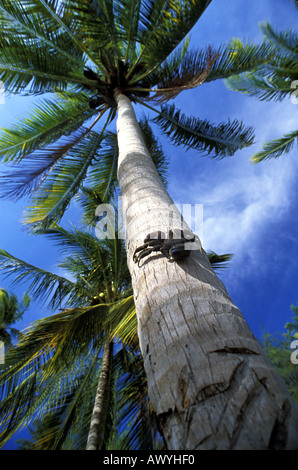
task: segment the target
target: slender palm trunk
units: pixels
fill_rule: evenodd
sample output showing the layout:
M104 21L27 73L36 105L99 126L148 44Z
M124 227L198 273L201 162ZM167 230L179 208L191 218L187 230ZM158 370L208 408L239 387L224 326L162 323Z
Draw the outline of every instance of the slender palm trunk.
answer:
M298 412L283 384L267 360L239 310L233 303L221 281L216 276L204 251L195 251L183 262L171 263L162 255L154 254L144 260L140 267L133 261L133 251L140 245L147 234L159 229L166 231L174 223L180 221L180 214L172 210L172 202L163 185L145 146L129 99L119 92L114 95L118 106L117 126L119 151L118 175L125 221L128 264L132 279L138 322L138 333L148 382L149 396L158 418L159 425L168 449L186 450L203 449L271 449L298 448Z
M111 367L112 362L113 350L113 342L106 339L103 350L102 365L96 394L94 406L92 414L89 432L87 442L86 450L99 450L99 446L103 435L104 427L104 422L105 408L108 390Z

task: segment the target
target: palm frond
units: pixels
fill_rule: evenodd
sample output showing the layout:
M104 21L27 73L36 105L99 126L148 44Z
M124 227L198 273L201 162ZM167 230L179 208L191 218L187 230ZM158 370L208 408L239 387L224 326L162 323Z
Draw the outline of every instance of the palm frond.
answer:
M185 53L178 67L174 70L173 69L167 70L163 66L163 73L158 85L154 95L148 99L161 103L175 98L184 90L188 90L197 87L205 82L212 68L218 57L217 51L213 51L210 46L204 53Z
M131 296L126 296L122 299L116 302L110 307L108 317L108 321L111 328L111 334L112 338L119 339L125 344L135 347L138 345L137 327L137 323L135 307L133 295L129 295Z
M0 57L0 77L5 86L6 92L20 93L26 91L27 93L38 94L58 90L66 90L71 84L82 90L93 84L84 77L82 70L76 71L72 64L67 63L64 56L49 55L47 46L43 46L34 40L25 41L14 36L2 37L0 34L0 44L1 48Z
M205 81L210 82L214 80L223 79L227 78L231 76L253 70L269 62L274 56L275 52L274 48L271 44L264 42L260 45L246 43L245 45L240 39L235 39L226 46L219 47L217 51L217 57L212 66L210 71L207 76Z
M0 250L0 259L1 263L0 268L0 272L6 277L13 277L12 286L29 283L29 287L27 288L27 292L41 301L47 303L53 308L58 307L69 298L77 301L87 298L89 291L80 286L80 289L71 281L63 277L39 268L24 261L14 256L3 250Z
M158 85L163 81L164 77L169 77L177 71L181 66L182 61L184 60L190 43L190 38L186 37L183 41L160 65L156 66L151 69L147 67L142 67L142 62L139 66L140 72L138 74L136 69L134 75L129 82L132 87L136 83L141 82L144 87L150 88Z
M154 134L150 125L147 119L143 117L139 122L145 144L148 150L162 180L164 185L167 186L167 176L169 161L168 157L164 153L161 145L157 138Z
M64 437L69 426L70 414L73 420L73 414L70 410L78 409L79 405L75 406L81 401L86 388L86 384L94 374L94 367L98 365L97 354L89 354L88 349L89 342L79 343L78 336L78 315L65 317L65 311L57 318L49 317L40 321L41 324L34 325L30 331L22 337L22 341L10 350L7 358L9 365L6 372L0 376L1 394L5 395L0 404L1 425L1 442L5 442L16 430L25 425L34 417L41 418L54 409L59 410L65 408L67 419L55 432L55 441L58 434L61 439L61 431ZM82 324L83 336L87 326ZM101 340L97 349L99 353L101 347ZM80 356L82 349L85 353ZM68 340L66 335L71 334ZM65 356L63 360L62 352Z
M82 223L84 227L88 227L92 226L92 227L96 225L98 218L96 214L96 210L99 205L106 203L107 202L102 200L101 195L96 189L90 188L82 185L79 192L76 197L76 199L81 207L83 212L82 217Z
M276 31L270 23L266 21L266 23L260 25L261 30L268 41L269 41L282 51L288 54L292 55L294 54L298 60L298 33L295 32L289 29L289 30L281 32Z
M8 0L0 5L0 19L2 30L6 36L12 37L13 35L21 40L37 40L42 45L46 45L49 52L63 56L66 61L81 67L85 64L81 47L76 48L70 40L57 22L53 21L53 17L47 9L43 8L39 1L33 4L30 0L19 1L19 0L10 1ZM53 7L56 3L56 8L60 2L51 2ZM67 21L71 21L70 16Z
M274 53L270 61L257 67L253 72L241 74L236 76L232 76L226 80L226 84L230 89L244 93L250 96L256 97L260 100L281 100L290 95L293 91L291 87L292 82L296 79L298 72L298 35L290 31L278 33L273 30L272 26L267 23L260 27L266 35L268 43L272 49Z
M75 228L67 230L60 226L56 225L42 232L45 235L58 246L62 255L67 257L71 256L79 258L88 267L90 276L90 270L98 268L105 270L108 260L109 253L107 247L109 240L99 243L98 239L96 238L90 233L86 231L82 231ZM70 272L74 272L71 269Z
M58 222L63 216L73 197L78 191L87 174L87 172L93 161L97 157L99 148L102 141L102 135L91 131L81 140L68 150L67 154L64 154L63 159L60 160L39 186L32 198L32 205L26 208L24 220L28 224L32 224L33 230L37 227L45 229L51 225Z
M254 73L233 76L226 80L226 84L229 89L243 93L252 97L256 97L261 101L269 101L271 100L280 101L293 92L293 88L291 86L292 81L290 77L286 77L286 79L278 77L262 76L258 72Z
M253 163L258 163L265 160L272 158L277 158L283 154L288 152L292 149L295 144L295 139L298 144L298 130L296 130L280 138L271 141L264 144L262 150L254 154L251 158Z
M67 230L58 226L57 226L42 232L56 243L65 258L59 263L59 267L67 270L70 274L76 278L77 285L89 289L89 297L92 302L101 299L100 295L104 296L107 300L111 301L130 287L130 278L128 272L126 261L126 256L123 241L117 237L117 231L115 234L115 239L98 240L90 231L84 231L75 229Z
M119 10L121 10L121 2L114 3L109 2L82 0L68 0L64 2L65 8L65 15L70 16L73 20L76 36L82 43L87 51L91 53L93 61L102 72L105 73L105 60L114 62L114 58L121 59L121 54L120 50L125 39L124 28L123 24L119 20Z
M145 60L148 66L155 66L161 64L174 50L187 35L211 2L211 0L203 0L199 2L193 0L189 1L184 0L179 2L162 0L152 1L147 0L142 3L139 19L139 35L138 40L141 51L135 64L141 60Z
M212 251L208 251L206 254L214 270L217 270L226 268L226 265L228 261L230 261L233 255L231 254L227 254L219 255Z
M125 49L124 60L128 62L128 58L133 63L136 59L137 49L138 31L142 4L142 0L124 0L116 3L114 9L115 7L115 13L117 20L117 24L118 30L122 32L122 43Z
M130 350L123 348L114 359L118 362L122 372L119 385L120 390L119 397L120 407L119 426L126 429L119 446L121 450L135 449L140 450L151 450L160 448L161 444L161 439L158 434L155 416L151 405L148 396L147 382L142 358L139 349L134 350Z
M73 98L71 99L59 99L54 100L44 99L26 119L22 120L10 129L3 129L0 138L0 156L2 156L4 162L18 162L25 156L37 150L43 149L48 145L59 139L60 137L77 129L97 111L91 110L86 99Z
M46 149L38 150L31 155L28 155L23 158L22 166L21 170L17 164L14 171L14 165L8 167L6 172L2 176L3 183L1 189L1 198L18 199L32 194L36 191L58 163L62 160L75 145L86 135L86 128L80 128L68 136L63 137L59 139L59 143L49 145Z
M98 158L94 163L90 169L86 183L86 187L91 188L96 188L96 192L103 202L108 201L113 195L118 182L117 181L117 162L118 154L117 135L112 132L107 132L104 137L100 150Z
M170 139L176 145L181 145L189 149L194 149L206 154L216 157L222 157L234 154L236 151L253 143L253 132L252 128L245 128L243 124L235 120L231 122L214 125L205 120L204 121L193 117L187 117L172 105L163 105L159 114L153 121L159 125L161 129Z
M74 23L72 18L66 10L64 15L64 2L48 2L45 0L38 0L44 11L46 11L56 25L62 29L66 33L78 50L81 50L84 55L90 60L97 65L100 66L100 62L98 62L95 56L89 52L88 48L86 48L83 42L76 36L76 32L81 30L77 27L75 31Z

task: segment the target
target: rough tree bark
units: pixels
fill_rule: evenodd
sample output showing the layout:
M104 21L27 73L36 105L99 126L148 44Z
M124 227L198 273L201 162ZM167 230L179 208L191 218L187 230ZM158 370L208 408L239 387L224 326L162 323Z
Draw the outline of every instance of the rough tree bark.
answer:
M124 216L129 270L131 274L138 321L138 333L148 382L149 396L158 418L158 423L168 449L186 450L207 449L298 449L298 411L281 380L267 360L238 308L234 305L222 283L215 274L204 251L193 251L184 262L172 263L160 254L154 253L143 260L139 268L133 260L133 251L140 245L147 234L159 229L167 231L171 224L180 223L180 214L172 210L173 202L164 187L144 143L129 99L117 91L115 97L118 107L117 127L119 151L118 175Z
M89 432L87 442L86 450L99 450L100 443L103 436L104 424L104 420L106 400L108 391L109 381L112 360L113 350L113 342L107 339L104 344L102 360L102 365L98 385L91 419Z

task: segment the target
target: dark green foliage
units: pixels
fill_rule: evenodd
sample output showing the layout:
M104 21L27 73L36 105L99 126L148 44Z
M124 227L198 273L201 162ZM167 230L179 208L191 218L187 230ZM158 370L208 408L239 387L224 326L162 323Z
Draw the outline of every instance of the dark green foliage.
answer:
M295 350L298 350L298 343L293 347L292 342L298 339L298 307L293 305L292 304L291 309L294 315L291 322L286 323L285 328L286 332L273 334L265 333L261 339L260 342L267 356L279 374L283 379L292 397L298 405L298 365L294 362L298 356Z
M9 293L4 289L0 288L0 341L3 341L6 349L12 345L12 339L16 338L17 339L20 333L17 329L16 329L11 326L18 321L23 317L24 313L28 308L30 304L31 299L26 292L21 302L18 299L14 294L9 295Z

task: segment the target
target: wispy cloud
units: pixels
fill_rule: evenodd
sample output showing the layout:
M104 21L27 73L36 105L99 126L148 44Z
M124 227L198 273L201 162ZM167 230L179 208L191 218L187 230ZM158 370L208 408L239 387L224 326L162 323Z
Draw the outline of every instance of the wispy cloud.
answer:
M198 177L199 171L196 177L191 177L187 184L181 185L175 177L171 180L170 191L175 202L196 204L200 203L204 206L203 233L203 244L205 249L211 249L219 253L235 253L230 273L233 276L233 266L239 274L239 263L242 267L240 271L244 275L256 270L260 263L260 256L265 243L273 242L277 230L281 233L283 224L293 207L296 196L296 185L298 166L296 150L275 160L269 160L261 164L253 165L247 163L251 152L241 155L239 159L235 159L232 164L227 162L215 167L216 163L212 162L204 171L202 178ZM258 126L258 135L267 138L272 138L273 133L281 135L293 126L293 114L286 112L281 122L277 125L275 116ZM253 152L261 148L259 143L254 146ZM262 266L257 269L262 271ZM208 177L208 168L210 172Z

